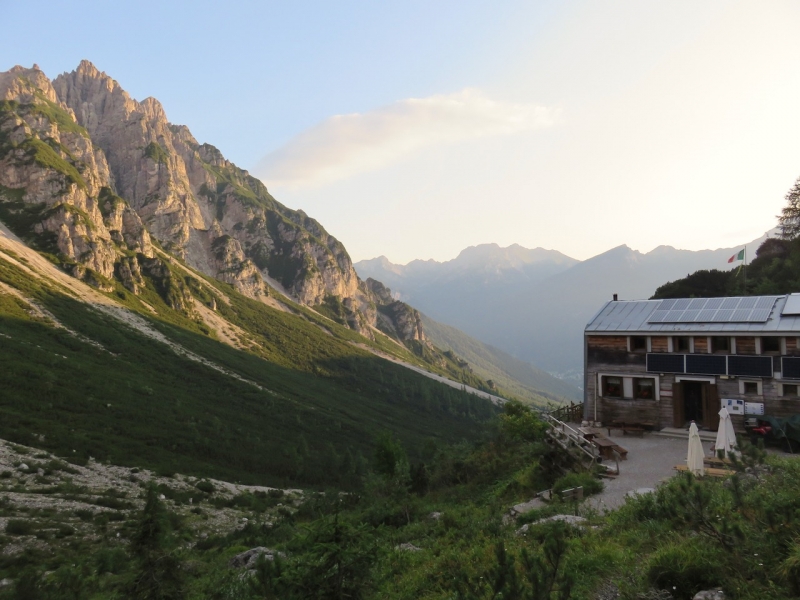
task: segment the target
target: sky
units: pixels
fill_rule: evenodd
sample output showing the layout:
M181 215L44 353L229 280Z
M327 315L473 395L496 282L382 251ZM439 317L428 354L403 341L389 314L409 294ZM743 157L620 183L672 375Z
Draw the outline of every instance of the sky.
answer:
M800 2L789 0L563 0L342 2L203 1L71 2L0 0L4 26L0 42L0 70L37 63L51 79L87 58L118 81L135 98L158 97L171 122L188 125L197 140L217 146L226 157L262 179L276 199L291 208L304 210L344 243L354 261L384 255L397 264L417 259L451 260L465 247L486 243L555 249L581 260L622 244L644 252L662 244L687 249L730 247L752 240L775 226L786 193L800 174L800 35Z

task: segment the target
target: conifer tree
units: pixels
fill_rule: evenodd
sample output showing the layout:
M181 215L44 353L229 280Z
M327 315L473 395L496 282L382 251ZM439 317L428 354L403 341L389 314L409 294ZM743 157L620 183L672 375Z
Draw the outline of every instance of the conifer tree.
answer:
M180 600L185 597L182 587L182 580L179 562L168 549L166 514L155 487L151 485L147 489L145 506L141 515L136 533L131 542L131 550L137 561L137 572L130 584L128 597L140 600Z
M782 210L782 214L778 217L779 221L780 233L781 238L790 240L794 239L800 235L800 178L798 178L791 189L787 193L785 197L786 204Z

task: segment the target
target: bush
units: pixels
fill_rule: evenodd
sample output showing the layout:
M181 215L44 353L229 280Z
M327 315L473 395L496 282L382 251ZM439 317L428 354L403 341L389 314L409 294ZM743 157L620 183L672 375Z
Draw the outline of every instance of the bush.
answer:
M214 493L215 489L214 485L210 482L206 480L203 480L196 483L195 486L197 489L209 495Z
M29 535L33 533L34 529L33 523L29 521L16 519L12 519L7 522L5 532L11 535Z
M556 481L552 486L553 496L559 496L565 490L583 486L584 497L601 492L603 489L603 483L594 476L588 473L569 473Z
M697 543L691 539L665 546L651 555L646 571L648 581L657 588L667 590L676 598L691 598L700 590L712 588L723 583L724 575L725 556L717 549Z

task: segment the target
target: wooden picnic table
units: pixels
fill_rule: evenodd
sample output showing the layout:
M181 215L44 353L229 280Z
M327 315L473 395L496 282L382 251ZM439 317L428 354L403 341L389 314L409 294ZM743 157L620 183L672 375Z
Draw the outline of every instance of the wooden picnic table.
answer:
M598 447L601 456L605 459L614 459L614 451L620 454L620 455L623 460L627 458L627 450L618 445L614 441L604 437L600 436L598 437L594 437L591 441L594 445Z

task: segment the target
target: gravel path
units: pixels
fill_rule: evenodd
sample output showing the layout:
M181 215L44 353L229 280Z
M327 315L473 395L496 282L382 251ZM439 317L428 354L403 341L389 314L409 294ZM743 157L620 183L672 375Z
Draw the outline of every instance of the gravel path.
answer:
M628 450L628 459L620 462L620 476L615 479L604 479L604 491L586 500L586 505L601 511L613 510L623 504L626 496L629 492L657 487L659 483L673 476L676 472L673 467L680 464L686 464L688 445L688 439L671 438L645 433L642 438L627 436L612 436L611 439ZM710 448L714 442L702 442L706 456L711 456Z

